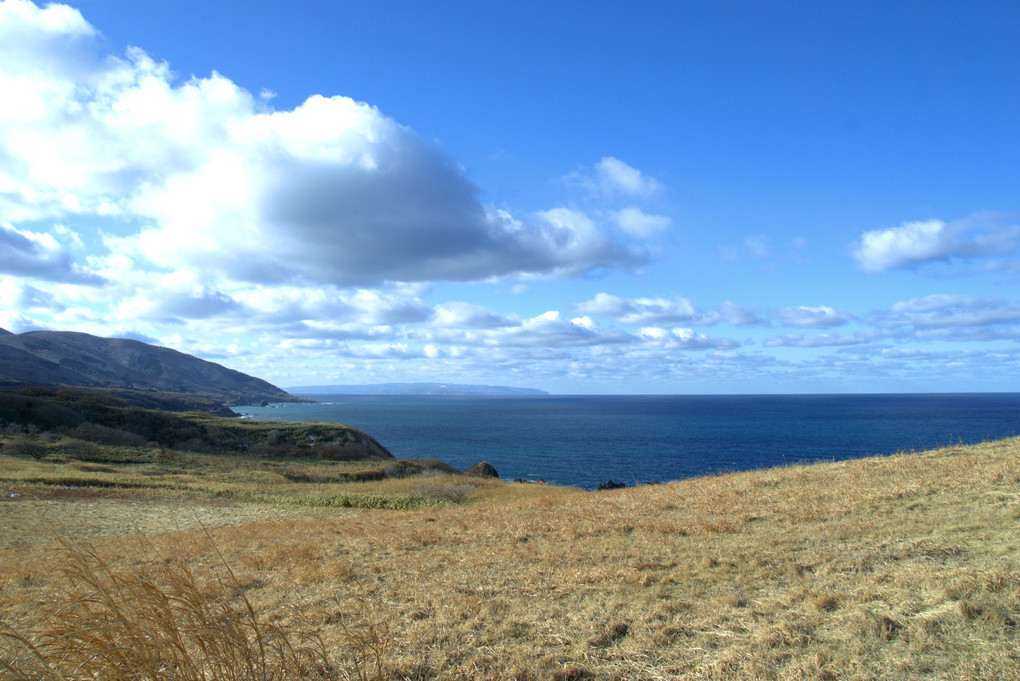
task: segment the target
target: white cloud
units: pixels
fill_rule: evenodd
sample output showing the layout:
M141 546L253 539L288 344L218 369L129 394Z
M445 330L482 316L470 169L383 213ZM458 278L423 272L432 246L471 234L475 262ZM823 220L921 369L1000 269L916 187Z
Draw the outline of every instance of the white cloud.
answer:
M479 346L497 348L563 348L599 346L633 342L634 338L623 331L598 325L589 317L583 316L565 320L559 311L549 311L531 318L519 319L488 314L481 308L443 305L436 310L438 319L452 321L447 326L437 325L409 332L409 336L418 342L451 345ZM470 327L468 321L475 322Z
M497 328L515 325L516 320L496 313L482 306L470 303L451 301L436 306L434 324L439 327L460 328Z
M50 234L18 229L8 224L0 224L0 274L9 274L49 281L96 285L104 282L101 278L84 271L74 263L72 255Z
M738 326L768 326L770 323L769 319L763 316L753 307L738 305L729 301L725 301L713 309L701 315L699 321L705 324L725 323Z
M756 312L753 308L740 306L728 301L708 310L699 310L689 299L681 297L667 298L625 298L605 293L598 293L594 298L574 306L579 313L606 316L625 324L671 324L682 323L702 325L712 325L723 323L740 326L769 326L769 320Z
M904 223L901 227L864 232L855 247L854 256L861 268L869 272L878 272L890 269L915 266L923 262L947 258L952 251L952 240L944 222L937 220Z
M413 289L346 289L329 286L309 287L286 286L266 287L240 283L226 283L223 289L212 288L201 282L199 276L178 272L163 275L141 272L118 281L105 295L117 301L112 308L111 317L148 325L187 325L208 337L271 336L346 339L392 339L400 326L429 322L435 316L432 308L424 304Z
M5 94L0 123L0 214L14 223L68 216L115 216L138 232L106 240L107 247L138 262L170 270L193 269L209 277L272 284L288 282L362 286L391 281L477 280L513 276L571 276L602 268L629 267L645 262L645 254L612 241L598 226L577 212L558 208L521 219L483 206L477 189L448 154L367 104L344 97L313 96L292 110L276 111L219 73L182 80L136 47L119 59L102 54L94 31L75 10L53 4L44 10L18 0L0 4L0 36L11 36L18 49L0 48L0 88ZM632 189L648 188L650 182L610 164L610 179Z
M935 219L905 223L898 227L864 232L853 246L853 256L862 270L874 273L893 269L914 268L925 263L997 255L1008 255L1014 253L1020 245L1020 225L1006 224L989 215L977 215L958 222L948 223Z
M613 157L603 157L595 167L597 177L603 189L630 196L648 196L661 190L663 185L657 180L648 176L624 162Z
M557 208L536 213L522 224L502 213L498 215L502 233L486 256L492 259L492 274L508 274L515 270L520 274L531 274L561 276L576 276L593 270L612 268L631 268L647 263L648 255L644 250L622 246L611 240L582 211L566 208ZM500 272L517 264L514 270Z
M203 287L196 287L189 291L162 291L158 297L150 296L148 290L144 294L122 301L118 308L120 315L125 318L159 321L163 323L181 323L186 319L204 319L212 317L219 317L242 313L246 311L244 306L226 294Z
M253 116L248 146L223 150L194 173L174 179L138 198L134 207L163 223L126 245L162 267L194 266L232 278L253 281L309 281L348 286L394 281L471 280L513 275L570 276L601 267L632 266L644 260L642 254L614 243L581 212L554 208L521 221L504 212L487 210L477 199L477 190L450 159L374 109L347 99L314 97L292 112Z
M757 259L761 259L766 257L770 254L769 239L768 235L754 235L744 239L744 248L750 256Z
M674 323L692 320L697 312L689 299L679 297L671 299L659 298L624 298L605 293L598 293L594 298L576 306L577 311L583 314L605 315L626 324Z
M770 347L786 346L793 347L824 347L857 345L870 342L870 338L852 335L843 335L822 333L814 335L794 334L789 334L771 338L764 340L763 346Z
M873 323L877 326L884 327L908 326L918 329L958 327L981 327L1020 323L1020 301L991 299L960 295L935 294L896 303L888 310L874 315Z
M0 306L10 309L21 310L35 309L40 310L52 310L59 313L67 307L56 300L51 293L32 286L17 278L0 276Z
M337 343L341 341L392 341L401 335L395 327L386 325L368 325L361 323L340 323L329 320L310 319L285 326L274 326L273 331L288 337L292 342L310 340L321 342Z
M11 220L43 219L71 215L123 215L133 194L148 185L158 184L177 172L188 172L202 163L208 150L216 150L230 123L252 108L249 95L216 73L206 79L194 79L175 87L168 67L132 47L125 59L103 56L90 26L46 21L49 15L72 16L83 22L77 11L51 4L45 10L11 11L11 7L31 7L31 3L4 3L0 12L0 33L19 33L18 50L0 50L0 88L6 95L0 112L0 197L0 210Z
M723 244L716 247L716 253L718 258L725 261L736 261L746 258L757 260L763 260L773 255L772 243L772 237L765 234L758 234L745 237L739 246L728 244ZM802 260L803 256L802 252L804 247L795 240L790 243L791 257L794 261Z
M353 323L365 325L381 325L418 322L431 318L432 312L413 291L364 289L353 290L327 286L312 287L280 286L270 288L246 285L238 285L232 296L246 304L248 308L257 312L254 318L267 324L287 323L308 320L327 320L332 323Z
M668 330L660 327L645 327L640 330L639 335L642 339L649 341L665 349L698 350L723 349L730 349L738 347L738 343L730 339L720 338L712 338L702 333L696 332L689 328L679 327Z
M393 343L389 344L372 344L340 345L336 354L341 356L370 359L408 359L423 358L427 356L425 350L414 347L401 343Z
M604 157L592 167L585 167L569 174L564 180L596 196L609 199L619 197L640 198L648 198L660 193L664 188L663 184L656 179L614 157Z
M371 290L365 289L351 293L343 290L334 291L334 295L353 309L353 319L365 324L395 324L423 322L432 318L433 312L418 297L399 290L391 292L375 289ZM322 317L321 313L316 317Z
M613 213L612 218L620 228L631 235L645 238L653 236L666 230L671 226L672 220L666 216L645 214L639 207L629 206Z
M828 306L809 307L805 306L783 308L777 311L776 315L784 326L798 328L827 328L844 325L854 319L853 315L845 310L837 310Z
M25 71L46 72L56 69L74 71L93 60L95 39L99 36L94 28L87 23L78 10L65 5L51 4L42 9L27 0L8 0L0 4L0 64L17 60L22 62L21 69ZM53 54L58 51L75 53L80 59L66 61L54 58ZM9 116L19 111L14 100L5 100L5 115Z
M599 327L593 324L590 319L584 318L563 319L559 311L550 311L535 317L523 320L520 326L490 335L490 340L496 340L498 345L517 345L565 347L599 345L610 343L630 342L632 337L620 331Z
M1016 342L1020 337L1020 324L1012 324L1010 325L998 325L967 327L953 327L930 329L917 332L915 336L926 341L933 340L953 342L975 342L1008 341Z
M0 309L0 329L8 331L12 333L23 333L35 330L40 330L45 328L20 312L15 310L6 310Z

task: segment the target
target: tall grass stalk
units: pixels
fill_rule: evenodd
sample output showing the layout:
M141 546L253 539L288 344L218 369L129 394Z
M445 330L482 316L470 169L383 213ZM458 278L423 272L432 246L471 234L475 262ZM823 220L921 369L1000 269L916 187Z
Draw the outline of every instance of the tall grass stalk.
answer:
M101 678L105 681L285 681L303 679L340 679L349 677L331 663L325 647L316 634L295 633L262 620L234 580L233 588L221 582L205 588L184 562L165 561L153 571L120 572L91 549L62 542L69 564L61 570L67 581L60 598L42 610L42 626L30 637L0 622L0 679L15 681L64 681ZM358 669L355 678L375 678Z

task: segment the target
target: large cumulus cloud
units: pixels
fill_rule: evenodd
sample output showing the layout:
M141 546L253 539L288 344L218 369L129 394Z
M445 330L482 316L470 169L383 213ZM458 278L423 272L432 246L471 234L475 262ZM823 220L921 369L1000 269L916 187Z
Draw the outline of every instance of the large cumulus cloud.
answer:
M70 216L113 219L133 227L106 241L111 251L167 270L190 269L233 280L261 283L291 282L362 286L385 282L464 281L513 276L572 276L600 268L631 267L645 261L643 252L614 241L585 215L564 208L518 217L483 205L476 187L449 154L367 104L344 97L313 96L292 110L274 111L265 97L256 97L220 74L183 79L136 47L119 57L104 54L96 32L76 10L56 4L42 9L25 0L0 3L0 83L6 95L0 118L0 219L13 223Z

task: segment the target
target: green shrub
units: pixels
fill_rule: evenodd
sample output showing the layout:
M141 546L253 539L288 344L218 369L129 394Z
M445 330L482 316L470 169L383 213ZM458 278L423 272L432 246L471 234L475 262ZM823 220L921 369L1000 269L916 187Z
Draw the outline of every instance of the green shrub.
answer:
M38 460L45 458L49 453L49 449L45 446L36 441L27 437L21 437L7 443L2 450L4 454L11 456L25 458L32 458Z
M61 445L62 452L69 458L80 461L108 461L101 448L94 443L78 439L72 439L65 442Z
M83 423L75 428L74 433L77 438L95 443L112 446L145 446L147 442L146 438L134 433L94 423Z

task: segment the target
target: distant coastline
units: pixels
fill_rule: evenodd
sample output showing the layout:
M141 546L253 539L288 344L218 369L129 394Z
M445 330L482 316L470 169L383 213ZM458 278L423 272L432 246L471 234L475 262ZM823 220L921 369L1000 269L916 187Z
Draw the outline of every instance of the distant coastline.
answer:
M288 388L288 392L297 395L356 395L467 395L490 396L542 396L550 394L540 389L502 386L429 382L413 383L351 384L334 385L300 386Z

